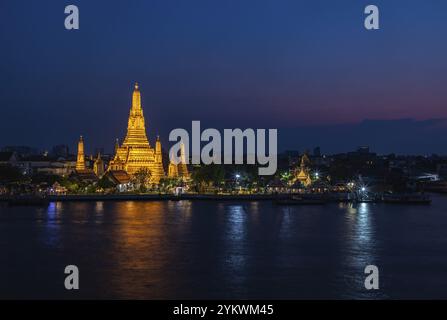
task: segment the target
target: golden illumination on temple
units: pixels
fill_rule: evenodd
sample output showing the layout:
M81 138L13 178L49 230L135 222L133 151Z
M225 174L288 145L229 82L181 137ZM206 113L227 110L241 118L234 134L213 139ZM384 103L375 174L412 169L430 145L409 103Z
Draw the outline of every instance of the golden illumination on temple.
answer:
M129 116L128 123L127 134L121 146L117 139L115 150L115 155L109 164L108 170L113 171L126 171L129 175L133 175L141 169L149 169L151 176L151 182L157 184L164 175L162 159L161 144L160 140L157 138L154 149L150 145L146 133L145 120L141 103L141 96L138 84L135 84L132 99L132 104Z
M176 164L171 161L169 165L168 172L168 177L171 178L181 178L184 180L188 180L190 177L186 163L185 151L185 147L183 143L182 142L180 149L180 163Z
M78 144L78 150L77 155L76 170L79 171L84 171L86 168L85 164L84 145L83 137L81 135Z
M97 177L101 178L104 174L105 168L104 162L101 157L100 153L98 153L98 155L95 161L94 162L93 170Z
M310 166L310 160L306 153L304 154L301 159L300 167L299 167L297 171L296 169L295 176L294 182L298 181L303 185L306 187L310 185L312 183L309 166Z

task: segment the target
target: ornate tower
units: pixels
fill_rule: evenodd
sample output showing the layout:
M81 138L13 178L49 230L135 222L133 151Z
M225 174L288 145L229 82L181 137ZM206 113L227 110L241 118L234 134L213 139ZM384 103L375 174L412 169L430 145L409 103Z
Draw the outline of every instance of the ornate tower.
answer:
M142 168L149 169L151 173L151 182L157 184L164 175L161 153L161 144L158 138L154 149L150 145L146 133L145 121L141 101L141 96L138 83L135 83L132 99L132 105L130 110L126 136L121 146L117 143L114 159L109 163L109 170L113 171L118 170L125 170L129 175L133 175Z
M95 159L93 170L97 177L101 178L104 174L104 163L101 157L100 153L99 152L96 161Z
M169 163L168 172L168 177L171 178L177 178L178 176L178 170L177 165L176 165L172 162Z
M78 171L82 171L86 169L85 164L84 147L84 143L83 138L81 135L78 144L78 149L76 166L76 170Z
M152 179L154 179L158 181L165 175L162 160L162 152L161 143L158 135L157 137L155 147L154 163L152 171L152 175L153 175Z
M177 165L172 162L170 162L168 169L168 177L173 178L181 177L184 181L185 180L189 179L189 174L188 169L186 163L185 151L185 147L183 143L182 143L180 147L180 161Z
M150 146L146 134L145 121L141 104L141 96L138 83L135 83L132 99L132 104L129 116L128 123L127 134L123 144L123 146L140 146L145 145Z
M182 142L180 150L180 157L181 161L178 165L178 172L179 176L184 177L182 178L187 179L189 178L189 174L188 169L186 163L185 150L185 146Z
M161 144L159 136L157 136L155 148L155 162L158 163L162 163L162 157Z

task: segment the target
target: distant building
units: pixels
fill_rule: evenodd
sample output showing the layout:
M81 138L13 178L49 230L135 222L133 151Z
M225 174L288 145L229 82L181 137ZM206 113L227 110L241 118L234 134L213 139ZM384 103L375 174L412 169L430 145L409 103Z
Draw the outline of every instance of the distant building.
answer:
M443 164L438 164L437 167L437 172L439 176L443 178L447 178L447 164L441 163Z
M357 150L358 153L363 154L368 154L370 153L370 149L369 146L359 146Z
M0 165L3 165L16 166L17 162L18 161L16 152L0 152Z
M103 155L105 154L104 149L103 147L98 147L94 149L94 155L99 155L97 154Z
M37 155L39 154L38 150L34 148L26 146L6 146L1 149L2 152L15 152L17 157L26 157L30 156Z
M17 163L17 166L21 168L24 174L36 174L41 173L50 175L67 176L71 174L75 171L76 162L71 160L59 160L55 158L48 157L42 156L31 156L20 159Z
M296 150L286 150L284 153L279 155L278 160L280 164L282 162L287 164L287 166L293 167L299 163L300 156L300 152Z
M53 146L51 153L51 155L57 158L68 158L69 154L69 147L66 145L60 144L62 145L59 145Z

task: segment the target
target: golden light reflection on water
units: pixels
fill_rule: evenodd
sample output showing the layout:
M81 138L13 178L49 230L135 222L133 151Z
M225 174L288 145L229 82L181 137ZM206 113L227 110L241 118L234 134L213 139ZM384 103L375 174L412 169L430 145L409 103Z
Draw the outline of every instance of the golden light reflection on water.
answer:
M170 262L175 261L181 253L172 244L183 238L190 225L191 215L191 203L186 201L170 202L158 202L125 202L114 204L118 207L114 211L116 215L115 220L115 227L113 233L113 252L120 252L120 254L111 256L114 266L107 277L119 291L121 296L139 296L143 298L151 286L159 286L160 279L164 278L164 286L175 286L166 275L174 266ZM122 274L129 275L122 278Z
M169 201L137 202L116 202L52 203L46 208L37 208L38 226L32 225L26 231L36 248L40 249L39 255L45 255L45 261L78 263L87 276L96 297L111 298L183 298L212 295L219 297L234 294L238 297L244 297L262 292L267 296L271 293L276 297L283 297L283 288L288 291L286 297L292 297L316 285L320 288L330 286L338 297L363 297L364 266L377 263L377 258L383 249L378 248L377 230L384 210L381 205L367 203L353 204L329 204L325 206L304 206L286 207L264 202L226 203L178 201ZM313 274L318 272L322 279L316 284L310 280ZM323 275L327 273L332 275L329 281ZM300 289L295 285L305 285Z
M95 212L99 214L102 214L104 210L104 203L102 201L98 201L97 203L96 201L95 208Z

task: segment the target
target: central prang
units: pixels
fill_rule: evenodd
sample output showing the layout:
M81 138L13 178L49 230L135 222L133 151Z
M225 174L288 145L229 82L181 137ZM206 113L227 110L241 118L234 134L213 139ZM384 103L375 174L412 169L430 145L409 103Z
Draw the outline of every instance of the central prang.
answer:
M148 169L151 173L151 183L158 184L160 179L164 176L164 171L162 159L162 154L161 143L158 137L155 143L155 149L151 147L146 134L145 120L141 103L141 96L138 84L136 82L134 89L132 99L132 105L130 111L128 122L127 134L121 146L117 139L115 150L115 156L109 163L108 171L125 171L128 175L133 175L142 169Z

